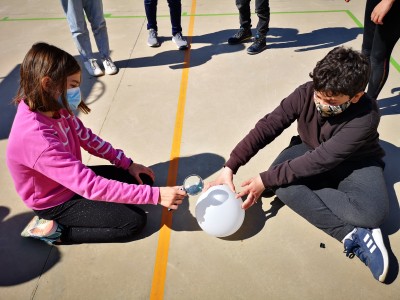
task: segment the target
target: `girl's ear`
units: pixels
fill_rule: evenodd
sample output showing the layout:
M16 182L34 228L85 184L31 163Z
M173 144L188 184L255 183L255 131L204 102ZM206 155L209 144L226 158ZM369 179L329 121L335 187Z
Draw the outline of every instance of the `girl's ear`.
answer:
M41 85L44 90L48 93L50 93L52 80L51 79L50 77L46 76L41 79Z

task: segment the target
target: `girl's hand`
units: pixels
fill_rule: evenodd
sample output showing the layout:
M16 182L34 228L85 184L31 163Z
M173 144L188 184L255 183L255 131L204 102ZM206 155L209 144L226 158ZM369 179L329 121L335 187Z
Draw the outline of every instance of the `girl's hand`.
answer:
M242 207L242 208L246 210L247 209L257 202L265 188L261 179L260 175L258 176L250 179L242 183L241 187L245 188L239 193L238 192L237 198L247 195L248 195L247 199L243 202Z
M143 184L143 182L141 178L140 179L140 174L145 174L149 176L152 180L154 183L155 179L155 175L153 171L151 169L140 164L132 163L128 170L129 172L135 179L139 184Z
M391 8L393 4L394 0L383 0L378 4L376 5L371 15L371 21L378 25L382 25L383 24L383 20L384 18Z
M183 200L187 194L184 190L182 190L180 186L176 186L174 187L160 187L160 192L159 201L158 203L167 208L171 209L176 210L180 204L182 204Z
M233 171L228 167L224 167L217 178L215 180L205 184L204 188L204 192L208 190L211 187L217 185L225 184L228 185L233 192L236 193L235 187L233 183Z

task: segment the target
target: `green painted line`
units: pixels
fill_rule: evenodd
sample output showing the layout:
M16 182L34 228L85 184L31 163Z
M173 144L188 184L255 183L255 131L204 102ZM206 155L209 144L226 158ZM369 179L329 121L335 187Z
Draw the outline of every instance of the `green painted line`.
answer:
M63 20L67 19L65 17L49 18L15 18L3 17L0 21L0 22L5 21L5 22L16 21L44 21L51 20Z
M347 10L346 12L350 17L356 24L359 28L363 28L363 24L349 11Z
M271 12L271 14L300 14L323 13L335 13L346 12L346 10L323 10L319 11L304 11L282 12ZM15 18L3 17L0 21L32 21L55 20L65 20L65 17L45 18ZM208 14L190 14L186 12L182 12L182 17L189 17L193 16L198 17L210 17L229 16L238 15L238 13L230 13ZM146 15L137 15L115 16L110 13L103 14L106 19L119 18L146 18ZM156 17L163 18L170 18L170 15L159 15ZM255 13L252 14L255 15Z
M390 59L390 61L391 63L396 70L400 73L400 64L396 62L393 58L392 56Z

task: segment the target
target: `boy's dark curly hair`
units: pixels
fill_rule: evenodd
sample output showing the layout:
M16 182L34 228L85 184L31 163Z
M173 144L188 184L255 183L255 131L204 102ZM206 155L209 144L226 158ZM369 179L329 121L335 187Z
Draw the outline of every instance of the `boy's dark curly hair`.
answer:
M361 53L350 48L346 48L341 46L342 47L337 47L330 51L322 60L318 62L312 73L309 74L314 83L314 89L319 92L323 92L329 96L346 95L353 97L358 93L364 91L369 81L370 69L370 65L367 57Z

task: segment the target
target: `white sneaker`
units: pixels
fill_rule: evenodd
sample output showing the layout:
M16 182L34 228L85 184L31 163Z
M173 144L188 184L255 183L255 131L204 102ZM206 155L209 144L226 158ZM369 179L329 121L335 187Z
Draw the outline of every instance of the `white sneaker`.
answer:
M91 76L96 76L94 77L100 76L105 74L103 72L97 63L96 59L90 59L86 61L85 60L84 65L85 67L88 72Z
M148 36L147 45L151 47L159 47L160 45L158 38L157 31L156 31L153 29L149 29L149 34Z
M118 71L118 69L113 62L109 56L108 58L104 59L103 58L103 63L104 69L106 74L111 75L113 75L117 73Z
M172 37L172 41L175 43L179 50L184 50L188 48L188 44L186 40L183 37L181 33L182 32L178 32Z

